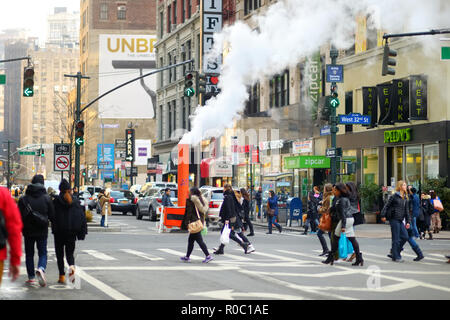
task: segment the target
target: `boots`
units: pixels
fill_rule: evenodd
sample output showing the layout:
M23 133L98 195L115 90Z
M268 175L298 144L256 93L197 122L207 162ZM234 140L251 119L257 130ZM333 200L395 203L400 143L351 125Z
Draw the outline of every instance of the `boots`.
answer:
M242 242L244 243L240 244L240 245L244 250L245 254L247 254L248 246L249 248L249 243Z
M413 247L413 251L417 254L417 256L414 260L413 258L414 261L419 261L423 259L424 257L424 256L420 248L418 246L414 248Z
M224 253L224 249L225 245L221 244L218 249L214 251L214 254L219 255L223 255Z
M429 230L429 239L427 240L433 240L432 234Z
M332 252L331 251L328 255L327 259L323 261L321 262L325 264L329 264L333 265L335 260L334 257L334 253Z
M278 227L277 228L281 234L282 230L282 226L281 225Z
M362 252L361 254L360 252L356 254L356 259L355 263L352 264L352 266L356 266L360 265L363 266L364 261L362 257Z

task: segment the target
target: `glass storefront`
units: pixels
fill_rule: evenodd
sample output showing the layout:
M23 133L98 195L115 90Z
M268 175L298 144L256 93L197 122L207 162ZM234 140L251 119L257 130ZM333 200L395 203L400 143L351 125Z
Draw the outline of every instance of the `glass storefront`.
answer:
M344 161L351 161L355 163L357 163L357 151L356 149L353 149L349 150L343 150L343 154L342 159ZM350 175L341 175L340 177L340 181L344 183L351 181L356 183L356 173L354 173ZM345 173L345 163L341 163L340 169L340 173L343 174Z
M419 187L419 183L421 180L421 173L422 155L421 157L422 151L422 145L418 145L414 146L406 146L406 181L408 185L412 185L418 189Z
M363 184L378 183L379 179L379 163L378 148L372 148L370 149L363 149L362 153L363 165Z
M403 147L396 147L396 164L397 168L396 172L397 176L396 182L397 181L403 180Z
M439 168L439 148L438 144L434 144L430 145L425 145L424 148L424 155L423 159L424 165L424 179L433 179L438 178Z

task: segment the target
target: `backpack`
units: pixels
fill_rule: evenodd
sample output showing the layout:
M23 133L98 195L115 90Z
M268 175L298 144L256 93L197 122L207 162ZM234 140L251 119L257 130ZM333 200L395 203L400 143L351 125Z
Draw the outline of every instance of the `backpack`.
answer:
M69 210L69 226L70 232L76 234L78 240L84 240L87 233L87 223L85 214L83 209L77 202L76 204L71 206Z
M8 236L6 228L6 225L3 213L0 209L0 250L6 247L7 240Z

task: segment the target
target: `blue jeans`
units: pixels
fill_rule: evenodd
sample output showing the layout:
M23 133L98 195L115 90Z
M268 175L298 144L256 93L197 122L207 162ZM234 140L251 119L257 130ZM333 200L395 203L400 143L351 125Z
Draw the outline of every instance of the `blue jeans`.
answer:
M392 238L392 252L393 260L399 260L401 259L400 252L404 245L410 238L408 234L407 230L402 221L397 220L392 220L388 221L390 222Z
M417 219L416 217L412 217L411 227L413 232L414 237L419 238L420 235L419 234L417 226Z
M272 216L274 217L268 217L268 224L269 232L272 232L272 224L273 224L278 228L280 229L281 227L276 221L275 223L276 216Z
M102 215L100 224L102 228L103 227L105 226L104 222L105 224L105 215Z
M35 279L34 258L34 250L35 242L37 247L38 253L38 269L40 268L45 271L47 264L47 238L24 237L25 239L25 246L26 262L27 274L29 279Z

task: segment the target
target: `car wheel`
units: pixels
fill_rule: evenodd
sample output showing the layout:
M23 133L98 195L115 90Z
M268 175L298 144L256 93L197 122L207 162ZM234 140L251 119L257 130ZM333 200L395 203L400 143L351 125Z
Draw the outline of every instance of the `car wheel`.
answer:
M157 221L157 217L156 213L153 208L154 207L150 207L149 210L149 217L150 221Z
M127 212L125 211L126 212L122 212L122 215L127 215Z
M142 215L141 215L139 207L137 208L136 217L137 220L142 220Z

